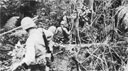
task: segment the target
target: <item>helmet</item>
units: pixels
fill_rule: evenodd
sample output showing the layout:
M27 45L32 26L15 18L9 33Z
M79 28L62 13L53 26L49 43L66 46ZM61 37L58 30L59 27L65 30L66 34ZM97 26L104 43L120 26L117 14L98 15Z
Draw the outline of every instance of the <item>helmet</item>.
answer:
M61 21L61 25L67 24L66 23L66 21Z
M50 26L48 30L49 31L53 33L54 34L56 30L56 27L54 26Z
M28 29L32 27L36 27L36 25L32 19L33 18L27 17L26 17L22 19L21 22L21 26L24 30Z
M67 21L67 17L65 15L63 18L64 21Z

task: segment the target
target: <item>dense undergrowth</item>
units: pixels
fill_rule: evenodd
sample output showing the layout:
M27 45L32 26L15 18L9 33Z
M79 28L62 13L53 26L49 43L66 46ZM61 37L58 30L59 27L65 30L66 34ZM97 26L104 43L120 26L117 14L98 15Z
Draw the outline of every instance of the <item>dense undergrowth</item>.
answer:
M81 40L81 43L79 44L68 44L60 43L54 46L54 55L55 59L54 60L51 64L54 71L127 71L126 68L127 62L128 56L127 58L128 53L127 48L128 44L127 37L122 37L115 31L111 31L114 29L113 26L115 23L114 16L116 12L115 8L119 6L117 4L116 7L112 4L116 4L116 0L96 0L94 1L95 5L94 9L95 13L94 17L93 17L91 25L87 25L83 27L79 27L79 36ZM24 44L27 37L27 34L23 34L26 32L20 31L16 31L11 33L0 37L0 71L9 71L10 68L12 64L14 64L17 62L21 61L24 55L25 51ZM63 11L67 10L71 10L73 9L68 7L72 5L78 5L76 4L72 4L75 3L69 0L64 0L65 3L61 2L61 0L57 0L57 2L45 2L38 5L42 8L43 6L47 14L42 18L38 18L40 19L37 21L38 26L41 27L47 28L48 27L52 24L58 26L59 26L59 21ZM8 8L8 3L7 5L6 2L2 5L6 5L1 8L6 8L2 11L10 10L13 8ZM7 11L4 15L9 16L10 16L10 12ZM17 42L20 40L22 42L21 44ZM47 19L51 19L49 21L45 20ZM11 2L7 0L7 3ZM18 4L21 1L17 1ZM14 2L12 1L11 1L12 3ZM38 11L41 12L41 11L42 10ZM13 12L15 11L10 11Z

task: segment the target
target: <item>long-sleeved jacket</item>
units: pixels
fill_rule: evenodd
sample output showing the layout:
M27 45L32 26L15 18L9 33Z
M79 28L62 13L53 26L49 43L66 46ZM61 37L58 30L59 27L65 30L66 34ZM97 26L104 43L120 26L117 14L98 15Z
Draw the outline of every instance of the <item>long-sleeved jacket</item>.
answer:
M39 29L33 29L29 32L29 36L26 42L26 46L25 49L26 47L26 52L25 56L22 61L22 63L26 63L28 65L35 63L34 64L36 63L36 57L40 56L44 58L45 59L46 52L44 40L42 36L43 33L41 32L44 31L44 32L46 36L49 41L50 42L53 36L53 33L49 31L44 29L42 30L42 28L37 28Z

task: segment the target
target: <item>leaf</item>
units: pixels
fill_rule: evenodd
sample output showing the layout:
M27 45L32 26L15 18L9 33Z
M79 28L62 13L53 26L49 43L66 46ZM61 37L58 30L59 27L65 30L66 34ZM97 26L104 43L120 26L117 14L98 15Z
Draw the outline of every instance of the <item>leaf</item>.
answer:
M16 23L19 17L20 16L13 16L15 17L11 17L7 22L4 27L4 28L8 29L12 29L16 27Z

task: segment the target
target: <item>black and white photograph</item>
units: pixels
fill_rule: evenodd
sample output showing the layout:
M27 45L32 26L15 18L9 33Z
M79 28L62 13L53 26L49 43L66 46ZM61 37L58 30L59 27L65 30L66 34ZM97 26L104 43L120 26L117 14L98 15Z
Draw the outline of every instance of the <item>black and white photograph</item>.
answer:
M128 71L128 0L0 0L0 71Z

